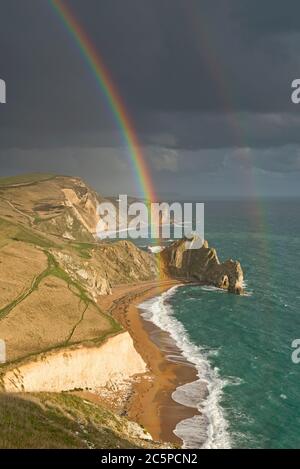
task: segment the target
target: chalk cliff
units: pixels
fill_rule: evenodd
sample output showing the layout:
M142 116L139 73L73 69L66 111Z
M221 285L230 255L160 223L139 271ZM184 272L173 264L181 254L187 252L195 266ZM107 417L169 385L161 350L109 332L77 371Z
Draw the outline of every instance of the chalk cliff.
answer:
M131 379L134 375L146 372L146 365L134 347L132 339L128 332L123 332L109 338L102 344L98 346L89 345L63 349L35 356L35 360L20 362L16 367L12 366L5 371L1 378L3 390L9 392L36 392L40 391L57 392L78 389L85 389L94 390L107 385L111 382L120 383Z

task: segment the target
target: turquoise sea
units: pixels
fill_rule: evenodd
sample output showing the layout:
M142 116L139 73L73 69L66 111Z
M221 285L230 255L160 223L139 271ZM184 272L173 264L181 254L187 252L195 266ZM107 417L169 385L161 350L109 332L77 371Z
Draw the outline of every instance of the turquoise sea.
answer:
M144 304L144 317L170 333L186 358L196 365L199 373L199 381L177 389L173 396L175 400L199 409L203 415L181 422L175 431L183 439L186 447L281 448L300 448L300 364L294 364L291 357L293 351L292 341L300 337L299 283L300 275L299 255L300 251L300 200L273 200L269 201L258 201L211 202L205 204L205 236L211 246L215 247L221 260L231 258L240 260L244 271L246 286L246 296L236 296L211 287L185 286L175 288L158 298L153 299Z

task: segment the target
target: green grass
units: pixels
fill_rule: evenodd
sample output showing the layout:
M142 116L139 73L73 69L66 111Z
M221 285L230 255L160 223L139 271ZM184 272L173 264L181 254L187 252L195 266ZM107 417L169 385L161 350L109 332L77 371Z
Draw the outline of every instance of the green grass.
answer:
M7 244L16 234L18 230L18 227L14 224L10 222L0 218L0 248L1 248Z
M25 227L13 222L0 218L0 246L6 244L10 240L15 241L19 241L31 244L42 248L61 247L57 244L49 239L47 237L35 232L29 228Z
M34 224L37 225L45 220L37 214L35 214L34 219Z
M118 417L99 405L88 403L76 396L65 393L42 393L27 395L25 399L18 395L1 393L0 398L0 447L4 449L13 448L102 448L138 448L142 446L138 440L134 440L127 432L127 424L124 418Z
M56 243L41 235L36 233L33 231L24 227L19 227L18 231L16 232L12 238L13 240L27 243L44 248L59 247Z
M48 266L46 269L33 279L33 281L29 289L22 293L9 304L4 307L5 308L0 309L0 319L1 319L8 315L16 306L27 298L31 293L37 289L40 283L51 271L52 266L49 262L49 257L48 260Z
M73 243L69 245L79 254L79 256L85 259L91 259L92 255L91 256L91 251L95 246L94 244L90 243L83 242L81 243Z
M7 316L16 306L29 297L32 293L38 289L40 284L46 277L51 276L57 277L65 282L72 293L78 297L79 301L84 303L86 310L91 303L98 313L106 319L109 323L110 327L101 335L95 339L85 341L86 344L99 345L108 337L116 334L122 330L122 326L110 315L102 312L98 306L90 296L82 284L71 278L59 265L52 254L48 250L54 247L62 249L62 247L43 236L26 227L10 222L0 218L0 248L11 241L20 241L41 247L48 259L48 264L45 270L34 278L30 287L24 291L10 303L0 310L0 320ZM67 249L73 249L83 257L90 256L90 249L94 248L93 243L78 243L66 244ZM67 340L62 344L58 344L44 352L70 345ZM22 358L33 358L34 353Z
M86 308L91 304L97 309L98 313L102 315L105 319L109 321L110 325L110 329L104 333L96 339L89 342L96 343L100 343L106 338L111 335L118 333L122 330L122 326L111 316L107 314L103 313L96 303L92 300L82 285L74 280L62 269L59 266L52 255L53 254L47 253L50 265L47 275L52 275L57 277L63 280L68 284L69 288L71 287L75 288L77 292L75 292L72 290L77 297L85 304Z
M42 280L49 276L54 276L66 282L69 288L85 305L86 309L91 304L97 309L98 313L104 317L110 324L110 329L106 330L101 336L91 340L86 340L92 344L99 344L105 340L108 337L118 333L122 330L122 326L111 316L102 312L98 306L90 297L82 285L74 280L60 267L52 254L48 251L44 251L48 258L48 263L47 268L36 277L34 279L29 289L21 294L10 303L0 310L0 319L2 319L8 315L15 307L27 298L28 298L31 293L37 290ZM64 344L59 344L46 350L42 352L48 351L66 346L74 331L74 329L71 334ZM31 354L21 359L27 358L36 354Z

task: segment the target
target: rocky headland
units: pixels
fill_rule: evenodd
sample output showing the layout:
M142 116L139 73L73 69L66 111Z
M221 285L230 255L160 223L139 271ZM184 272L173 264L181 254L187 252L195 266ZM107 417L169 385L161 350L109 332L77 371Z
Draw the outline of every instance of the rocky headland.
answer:
M239 294L243 294L243 272L240 263L231 259L221 263L219 259L215 248L210 248L206 239L200 249L190 249L190 239L182 239L174 242L158 254L162 262L165 274L170 277L215 286L219 288L225 289L232 293Z

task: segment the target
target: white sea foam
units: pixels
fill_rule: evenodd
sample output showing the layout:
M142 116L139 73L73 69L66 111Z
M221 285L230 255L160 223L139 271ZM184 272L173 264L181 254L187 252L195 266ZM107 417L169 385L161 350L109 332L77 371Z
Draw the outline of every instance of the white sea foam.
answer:
M248 288L248 284L244 278L242 286L244 291L243 294L243 296L250 297L253 295L253 291L252 290Z
M151 252L155 254L160 252L165 248L162 246L148 246L147 249Z
M210 285L204 286L206 285L200 287L200 288L205 291L213 291L221 293L227 293L227 291L221 288L214 286Z
M182 323L175 318L171 307L167 300L176 292L177 286L172 288L160 296L146 301L139 306L143 311L142 314L143 318L154 323L159 328L169 333L185 358L190 362L194 364L198 372L199 379L197 381L180 386L176 389L172 396L175 401L189 407L197 408L201 414L179 422L174 432L178 437L182 439L184 448L231 448L231 443L228 431L228 426L223 410L220 405L224 386L231 383L221 379L218 374L218 370L212 368L208 360L209 353L200 347L192 343Z

